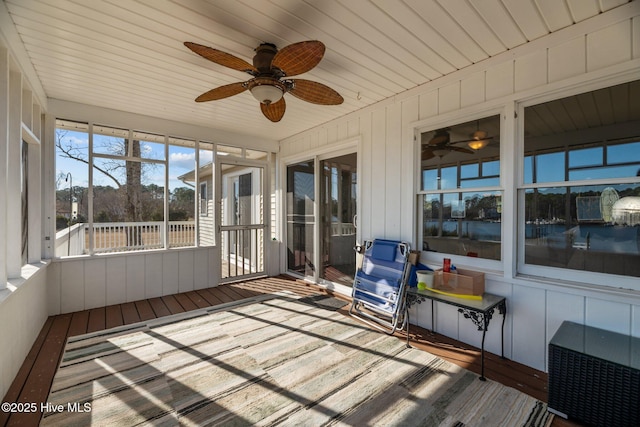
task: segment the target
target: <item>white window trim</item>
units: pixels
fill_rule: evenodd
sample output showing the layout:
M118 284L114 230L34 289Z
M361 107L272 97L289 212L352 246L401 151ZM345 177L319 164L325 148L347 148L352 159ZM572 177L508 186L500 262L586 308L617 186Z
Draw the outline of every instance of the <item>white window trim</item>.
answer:
M444 258L450 258L453 264L466 267L471 261L474 269L495 272L501 275L510 271L504 264L507 245L508 236L506 232L506 225L503 217L501 232L501 260L494 260L479 258L470 258L466 256L427 251L422 250L423 241L422 208L422 199L424 194L434 194L434 191L421 191L420 138L421 133L497 115L500 117L501 136L500 153L500 186L438 190L436 194L456 193L472 191L496 191L502 194L503 212L506 201L511 200L511 195L507 200L507 195L510 188L510 183L508 179L507 162L502 161L506 155L512 155L511 151L514 144L501 142L506 138L510 141L509 134L505 133L511 128L508 124L511 116L507 115L508 108L503 103L493 108L464 110L445 114L429 119L413 123L415 153L414 173L415 199L416 205L414 211L416 216L415 247L421 251L421 263L436 266L442 265Z
M525 264L524 248L525 242L524 236L525 230L521 225L520 218L524 218L524 189L539 188L541 184L524 184L524 130L525 108L547 102L637 80L637 74L627 72L612 78L598 79L581 84L577 84L557 91L550 91L516 101L515 107L516 115L515 148L518 154L516 159L517 171L513 181L514 185L513 193L517 199L516 232L512 234L517 237L514 248L517 255L514 259L516 263L514 271L514 277L529 278L556 283L560 283L579 288L596 286L606 288L628 289L640 291L640 281L637 277L553 267ZM545 187L552 186L594 185L620 182L625 183L631 181L636 182L633 177L618 179L614 178L607 180L587 180L571 181L571 185L566 182L556 182L542 183Z

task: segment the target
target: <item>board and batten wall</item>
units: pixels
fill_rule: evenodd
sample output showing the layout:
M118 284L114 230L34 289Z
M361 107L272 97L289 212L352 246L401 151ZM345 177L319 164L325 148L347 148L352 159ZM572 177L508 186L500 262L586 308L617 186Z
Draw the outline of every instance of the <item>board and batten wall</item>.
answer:
M516 163L516 151L512 142L517 138L517 120L514 116L521 101L562 95L572 90L586 91L640 78L640 2L632 3L577 24L418 87L342 118L281 141L280 156L284 161L327 152L355 139L359 140L359 219L358 240L383 237L416 243L416 193L418 186L418 149L414 139L415 130L427 125L445 125L447 121L461 122L480 117L484 112L501 113L503 122L502 149L503 163L502 180L505 193L503 220L503 271L486 270L486 291L507 297L508 314L505 326L505 357L540 370L547 370L547 344L563 320L569 320L640 337L640 296L638 292L578 284L556 278L527 278L516 275L516 240L507 236L516 235L515 168L506 165ZM436 331L479 347L482 333L454 307L438 304L436 308ZM486 338L486 350L497 354L501 352L500 328L502 317L496 311ZM411 322L431 329L430 304L422 304L411 308ZM429 262L430 254L423 251L423 261Z
M84 310L196 290L216 286L221 273L213 267L219 265L220 256L218 247L203 247L154 251L134 252L54 260L49 267L47 291L48 310L50 315Z

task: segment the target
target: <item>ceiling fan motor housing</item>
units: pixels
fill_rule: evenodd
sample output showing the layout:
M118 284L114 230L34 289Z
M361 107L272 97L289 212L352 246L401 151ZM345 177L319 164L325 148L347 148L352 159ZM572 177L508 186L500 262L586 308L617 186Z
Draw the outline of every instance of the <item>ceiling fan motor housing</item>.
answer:
M255 49L256 53L253 58L253 64L255 68L259 71L260 75L266 75L274 77L280 77L282 74L280 70L276 68L272 68L272 63L273 59L278 51L275 45L270 43L263 43Z

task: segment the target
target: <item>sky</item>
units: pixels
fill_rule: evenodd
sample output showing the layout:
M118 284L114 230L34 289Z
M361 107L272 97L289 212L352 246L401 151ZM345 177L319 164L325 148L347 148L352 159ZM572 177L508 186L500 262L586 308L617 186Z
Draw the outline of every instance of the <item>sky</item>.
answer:
M172 192L175 188L187 186L176 178L195 169L195 149L176 145L170 145L168 162L169 168L169 188ZM64 178L70 172L74 186L88 187L88 165L80 161L63 157L56 149L56 170L57 188L65 188L68 184ZM88 133L65 130L62 141L63 145L71 145L80 153L82 158L88 158ZM122 148L122 139L100 135L94 135L94 152L108 154L114 147ZM141 157L160 160L164 159L164 145L160 143L141 141ZM145 184L153 183L159 186L164 186L164 164L153 167L145 168ZM108 178L102 173L94 172L94 185L116 186L114 181ZM201 165L211 162L213 156L211 151L204 151L200 154ZM95 157L94 162L99 165L111 160Z

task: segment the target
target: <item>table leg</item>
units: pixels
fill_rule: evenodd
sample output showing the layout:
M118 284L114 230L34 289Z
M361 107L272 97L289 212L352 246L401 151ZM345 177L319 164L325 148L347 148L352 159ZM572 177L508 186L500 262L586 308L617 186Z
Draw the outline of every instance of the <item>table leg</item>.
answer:
M486 379L484 376L484 358L485 354L484 348L486 331L487 329L486 324L483 330L482 336L481 351L481 375L479 379L482 381L486 381Z
M504 329L506 317L506 302L503 302L498 308L499 312L501 313L503 317L502 321L501 340L502 352L501 356L504 360Z
M431 329L432 333L435 333L435 324L434 307L434 301L435 300L431 299L431 307L432 327Z

